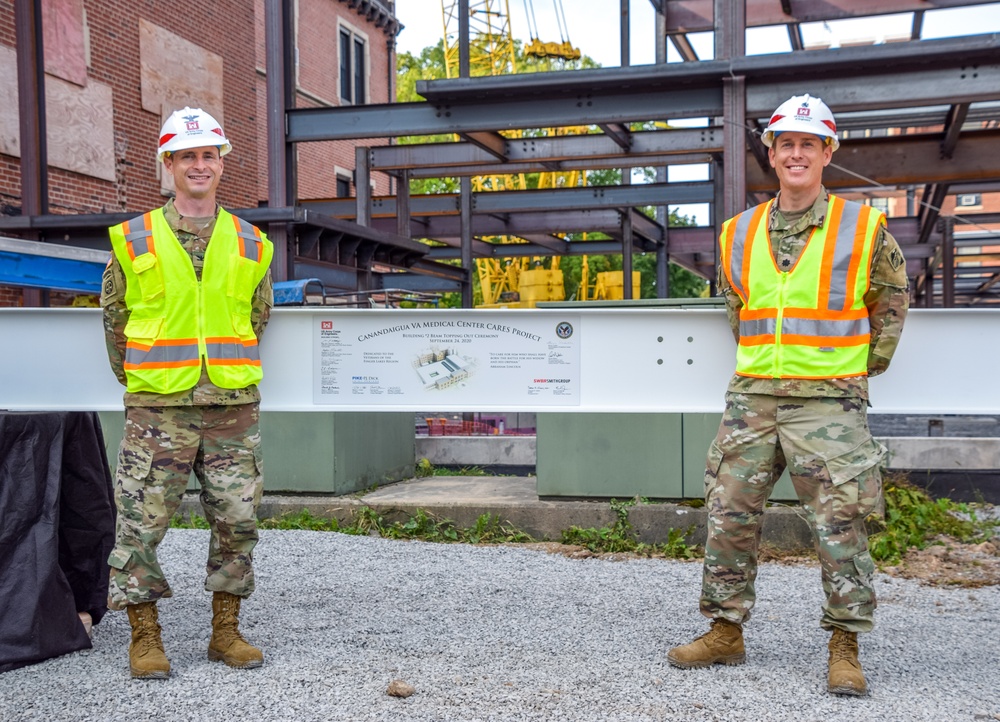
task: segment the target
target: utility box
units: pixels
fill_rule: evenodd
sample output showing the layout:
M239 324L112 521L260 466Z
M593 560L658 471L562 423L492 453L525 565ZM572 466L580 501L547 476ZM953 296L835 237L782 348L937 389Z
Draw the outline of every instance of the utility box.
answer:
M638 495L653 498L680 498L684 497L683 484L682 418L680 414L582 413L538 413L536 421L536 458L537 492L540 497L597 497L627 499Z
M722 415L706 413L666 414L631 413L539 413L537 417L536 458L537 492L540 497L596 497L624 499L639 496L658 499L696 499L704 497L704 476L708 449L716 435ZM771 496L771 500L796 500L796 494L786 471L776 484Z
M387 483L413 477L415 462L415 440L413 414L404 412L272 412L261 412L260 428L263 440L265 493L282 492L345 495ZM110 463L114 474L124 424L124 412L99 412ZM193 474L189 484L189 490L199 490L199 485Z

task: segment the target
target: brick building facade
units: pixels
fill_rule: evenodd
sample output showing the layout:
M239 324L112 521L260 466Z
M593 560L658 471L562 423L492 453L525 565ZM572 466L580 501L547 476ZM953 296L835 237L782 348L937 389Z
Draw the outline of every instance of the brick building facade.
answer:
M78 214L140 211L161 205L169 192L155 157L159 129L169 112L185 105L203 108L219 118L235 150L228 155L218 200L228 208L255 207L267 198L266 70L264 0L215 0L208 2L145 0L44 0L43 13L50 214ZM395 3L389 0L360 3L353 0L287 0L295 3L297 107L393 101L397 23L375 22L365 8L373 5L391 14ZM0 0L0 214L17 215L21 206L15 22L13 1ZM354 142L302 144L298 150L298 184L300 200L353 195ZM21 290L0 287L0 305L20 305ZM375 193L390 193L390 180L383 175L375 179ZM70 298L53 296L53 306Z

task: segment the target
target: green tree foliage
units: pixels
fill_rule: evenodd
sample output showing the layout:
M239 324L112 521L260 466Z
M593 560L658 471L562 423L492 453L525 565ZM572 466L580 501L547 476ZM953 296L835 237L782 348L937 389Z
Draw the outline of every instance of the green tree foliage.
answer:
M446 77L443 40L433 46L424 48L418 57L407 51L397 56L397 102L418 102L424 99L417 94L415 87L418 80L426 80L441 79Z

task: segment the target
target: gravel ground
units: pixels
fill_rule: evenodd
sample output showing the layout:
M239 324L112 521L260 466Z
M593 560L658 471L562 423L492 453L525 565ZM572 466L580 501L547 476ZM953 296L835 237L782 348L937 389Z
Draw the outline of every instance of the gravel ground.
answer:
M817 627L821 594L818 570L814 566L762 565L756 616L747 626L748 663L742 666L683 671L668 666L665 651L708 628L696 609L701 564L657 560L576 560L526 549L403 542L319 532L263 531L257 553L258 591L243 607L243 632L266 652L263 669L240 671L207 661L205 652L210 630L210 598L201 588L208 534L200 530L171 530L160 550L176 594L159 605L173 675L166 681L131 681L127 669L128 620L123 613L110 613L94 630L94 649L0 675L0 720L27 720L556 720L895 721L1000 720L1000 588L938 589L879 574L880 603L875 632L862 636L862 658L872 692L868 698L834 698L825 692L827 634ZM412 684L417 692L406 699L387 696L386 687L396 678Z

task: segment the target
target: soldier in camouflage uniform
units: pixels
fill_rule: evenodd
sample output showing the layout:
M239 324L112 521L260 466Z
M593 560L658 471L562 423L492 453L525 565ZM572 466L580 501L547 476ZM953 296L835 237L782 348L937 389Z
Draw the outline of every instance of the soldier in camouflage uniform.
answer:
M125 390L126 424L116 472L117 536L110 558L109 609L127 610L133 633L129 652L132 677L151 679L167 678L171 669L162 646L156 601L173 594L155 553L186 489L192 469L200 482L202 505L211 530L205 589L213 593L213 631L208 658L241 668L260 667L263 653L246 642L237 629L240 601L254 591L252 553L257 541L256 514L263 488L257 381L261 375L257 343L267 323L273 298L269 264L272 251L270 242L259 230L219 208L215 198L223 167L222 157L231 147L216 120L202 110L186 108L171 115L161 132L159 156L175 180L176 196L159 209L111 229L114 252L104 274L101 300L110 363Z
M879 212L832 197L822 186L822 173L838 144L833 116L819 98L794 97L777 109L763 137L781 186L777 199L731 219L722 229L719 283L738 348L737 372L729 384L723 421L707 455L706 488L708 527L700 609L713 623L710 631L692 643L671 649L667 659L676 667L688 668L745 662L742 626L752 612L763 509L777 479L787 467L800 500L815 529L825 597L820 627L832 632L829 648L828 690L834 694L865 695L868 689L858 658L857 633L871 631L876 600L872 582L874 565L867 548L866 518L881 510L881 463L886 450L871 435L867 423L868 377L885 372L896 348L908 307L909 291L903 256Z

